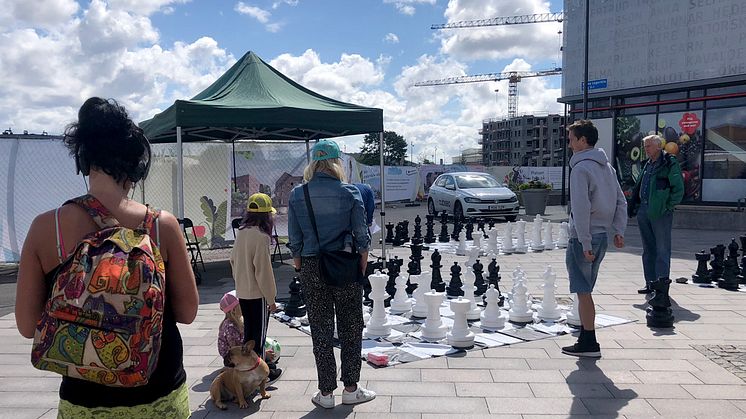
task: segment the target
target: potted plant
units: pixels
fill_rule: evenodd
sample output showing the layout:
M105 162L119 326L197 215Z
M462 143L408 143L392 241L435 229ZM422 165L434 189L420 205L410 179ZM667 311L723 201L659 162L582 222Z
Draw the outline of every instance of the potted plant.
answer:
M552 188L551 184L543 182L537 179L534 179L530 181L520 184L519 189L522 202L524 206L526 215L535 215L539 214L543 215L545 211L549 193Z

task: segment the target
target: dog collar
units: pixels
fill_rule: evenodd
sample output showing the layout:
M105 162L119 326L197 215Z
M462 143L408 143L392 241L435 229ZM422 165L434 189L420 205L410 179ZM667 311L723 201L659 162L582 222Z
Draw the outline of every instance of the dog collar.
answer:
M251 368L247 370L239 370L242 371L247 372L251 371L255 369L259 366L261 359L262 358L257 358L257 361L255 365Z

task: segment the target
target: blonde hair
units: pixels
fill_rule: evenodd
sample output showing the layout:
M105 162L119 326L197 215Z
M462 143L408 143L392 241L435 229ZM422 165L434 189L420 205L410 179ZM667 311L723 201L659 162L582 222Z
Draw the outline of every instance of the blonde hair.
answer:
M663 144L662 138L658 135L653 134L655 135L649 135L643 138L643 145L650 142L651 143L657 144L658 148L662 148L662 144Z
M316 172L324 172L333 176L340 180L342 182L346 182L346 176L340 160L339 158L326 159L328 160L312 161L304 170L304 175L303 177L305 182L309 182L313 177Z
M244 324L243 319L239 305L237 305L230 310L230 311L226 313L226 318L230 319L233 324L240 330L243 332L244 328Z

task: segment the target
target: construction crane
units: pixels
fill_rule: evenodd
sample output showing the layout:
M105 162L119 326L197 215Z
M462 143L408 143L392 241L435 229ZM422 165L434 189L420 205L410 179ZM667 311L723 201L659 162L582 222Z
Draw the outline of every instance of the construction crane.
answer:
M556 13L549 13L522 15L476 20L455 22L444 24L433 24L430 29L437 30L446 29L467 28L491 26L511 25L537 23L552 22L564 22L564 12L558 12Z
M413 85L417 87L455 84L474 83L480 82L508 80L508 115L510 119L516 116L518 97L517 83L523 78L559 75L562 73L562 69L558 67L553 69L538 71L511 71L500 73L491 73L478 75L450 77L442 79L418 82Z

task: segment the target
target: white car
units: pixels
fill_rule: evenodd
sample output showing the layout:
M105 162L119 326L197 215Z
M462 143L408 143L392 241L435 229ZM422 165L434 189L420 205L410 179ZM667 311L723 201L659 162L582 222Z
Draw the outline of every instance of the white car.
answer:
M471 217L475 218L484 217L503 217L508 221L516 221L519 209L519 203L516 194L486 173L474 172L453 172L441 174L431 186L429 190L428 205L428 213L435 214L445 211L456 218Z

